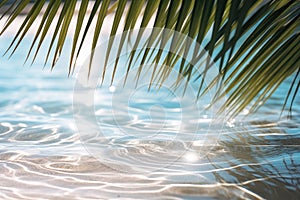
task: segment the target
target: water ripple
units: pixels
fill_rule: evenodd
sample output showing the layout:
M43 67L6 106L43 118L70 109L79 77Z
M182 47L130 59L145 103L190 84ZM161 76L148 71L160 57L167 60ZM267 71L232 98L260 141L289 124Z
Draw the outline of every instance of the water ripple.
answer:
M95 115L104 135L108 137L105 144L100 143L103 138L96 136L90 140L99 155L97 159L88 152L80 140L80 135L74 126L72 107L73 78L67 79L64 66L57 66L52 73L42 71L40 65L29 68L23 68L19 58L26 56L20 51L14 59L8 60L1 57L0 90L0 199L159 199L299 199L300 189L300 102L296 98L293 119L286 120L286 113L279 121L278 116L282 108L277 105L278 99L282 99L282 95L277 94L255 115L238 117L227 122L220 135L213 132L208 134L208 138L194 137L191 126L200 125L199 133L201 137L210 126L211 120L209 115L202 113L199 119L190 114L192 107L188 104L180 105L175 101L166 98L160 104L165 110L148 99L131 99L127 111L120 102L117 106L118 112L114 120L110 111L110 98L105 92L95 100L102 104L95 106ZM182 107L186 112L187 123L180 123ZM155 169L162 165L166 167L143 174L144 168ZM9 38L3 39L1 43L9 44ZM24 47L29 46L29 40L24 39ZM167 116L162 124L163 113ZM186 149L193 150L185 154ZM170 160L177 160L170 165Z

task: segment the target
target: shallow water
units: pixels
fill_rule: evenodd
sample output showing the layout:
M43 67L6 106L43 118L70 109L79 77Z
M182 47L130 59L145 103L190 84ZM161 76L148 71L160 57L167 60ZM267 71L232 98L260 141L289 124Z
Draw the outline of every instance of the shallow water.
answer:
M48 68L42 69L42 60L38 60L33 66L23 66L25 54L20 50L10 59L0 57L0 107L0 199L168 199L298 199L300 195L300 100L296 98L292 119L286 119L285 114L279 119L281 107L278 101L282 100L288 87L288 80L258 113L246 117L242 115L233 120L225 122L220 134L208 138L205 142L212 141L198 151L191 151L204 155L185 154L188 141L176 143L176 139L177 123L180 119L177 102L169 103L167 91L161 90L161 95L151 99L151 93L140 99L132 98L129 104L131 110L122 110L123 106L119 108L117 121L111 119L109 104L113 88L104 87L95 107L97 121L101 126L103 132L109 140L106 144L94 137L93 144L100 144L95 148L88 146L87 141L78 132L74 121L72 103L75 77L67 78L66 58L63 57L51 74ZM158 114L161 110L159 106L163 106L168 120L163 128ZM4 52L11 38L5 36L1 41L0 52ZM122 111L139 116L134 119L122 116ZM153 130L163 130L159 136L152 134ZM157 107L152 101L165 99ZM151 115L145 114L144 109L151 110ZM205 128L206 122L203 118L201 125ZM125 130L126 134L120 134L119 129ZM172 143L168 143L171 137ZM28 45L26 40L24 46Z

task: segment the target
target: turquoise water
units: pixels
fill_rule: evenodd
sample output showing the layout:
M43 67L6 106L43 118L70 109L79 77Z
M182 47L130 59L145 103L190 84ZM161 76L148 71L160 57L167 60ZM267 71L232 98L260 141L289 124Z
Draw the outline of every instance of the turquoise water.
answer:
M0 57L0 107L0 199L155 199L298 199L300 195L300 99L296 97L292 119L286 119L286 111L280 119L281 106L278 102L282 101L290 80L283 84L263 108L256 113L246 117L242 114L233 120L226 121L222 130L214 144L206 146L210 151L199 150L199 154L206 153L199 158L192 154L185 160L180 160L161 168L161 164L172 158L160 156L165 154L172 156L182 153L187 142L167 146L164 142L156 143L144 135L160 129L166 130L160 136L168 141L168 136L173 137L180 118L176 101L170 104L168 90L162 90L155 98L141 90L142 96L133 96L128 103L132 113L138 115L137 119L118 118L117 122L111 119L111 114L107 112L113 88L103 87L95 105L96 117L107 137L112 137L111 143L121 140L119 146L107 144L96 148L101 157L97 157L86 144L77 130L72 105L75 76L67 78L67 58L63 56L51 73L48 67L43 69L42 55L33 66L23 65L26 54L21 50L29 45L30 37L9 61L6 57ZM161 106L165 108L165 113L170 119L164 127L160 127ZM4 52L12 37L2 37L0 41L0 53ZM141 173L141 169L158 165L158 169ZM119 128L131 133L116 138ZM144 112L151 110L151 117ZM153 101L160 101L157 107ZM124 107L119 107L118 111L122 112ZM207 126L204 119L202 125ZM168 151L164 152L166 146Z

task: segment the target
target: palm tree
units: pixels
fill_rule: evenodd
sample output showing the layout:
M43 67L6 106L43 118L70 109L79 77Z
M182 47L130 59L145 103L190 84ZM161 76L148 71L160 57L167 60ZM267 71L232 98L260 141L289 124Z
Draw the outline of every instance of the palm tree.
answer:
M220 93L215 97L214 101L225 95L229 96L222 109L229 109L231 115L236 115L251 103L251 111L255 110L261 106L287 78L292 76L292 80L284 102L282 102L283 108L287 106L291 109L300 85L300 58L299 54L300 46L300 0L294 0L146 0L119 0L115 1L107 0L97 0L93 1L85 0L78 2L74 0L38 0L34 1L26 0L1 0L0 9L8 18L0 34L6 30L25 9L29 9L23 22L17 31L13 40L7 51L13 54L39 15L42 17L31 46L27 55L33 53L33 46L37 47L34 58L39 51L51 24L56 16L58 16L45 63L52 57L52 68L60 55L65 42L72 18L76 17L76 27L74 32L70 59L69 72L71 73L75 66L76 60L81 51L89 30L94 19L96 20L96 27L92 30L94 34L91 46L91 51L97 46L99 37L105 17L110 13L114 13L114 18L110 33L111 37L116 34L118 28L122 27L125 32L135 28L154 27L173 30L192 38L204 47L218 67L219 73L209 85L202 89L203 81L199 81L199 96L205 93L212 86L218 84ZM199 80L203 79L207 70L211 64L198 62L202 54L202 49L194 48L179 39L175 39L173 34L152 33L156 41L149 39L147 42L157 46L165 46L165 40L171 41L171 45L178 53L170 53L163 59L160 51L150 53L150 49L146 48L144 52L132 52L129 57L129 68L136 53L142 56L142 63L146 58L152 63L162 60L168 66L179 65L180 72L187 80L192 81L195 69L200 66L204 68L203 73L196 77ZM187 63L178 56L180 52L187 53L192 51L196 60L192 63ZM161 74L153 72L152 76L168 77L168 70L160 69ZM76 3L80 5L78 13L75 12ZM92 4L91 12L87 12L88 4ZM121 19L125 16L124 24L120 24ZM135 45L143 41L136 39ZM86 18L88 23L83 23ZM208 42L204 38L209 38Z

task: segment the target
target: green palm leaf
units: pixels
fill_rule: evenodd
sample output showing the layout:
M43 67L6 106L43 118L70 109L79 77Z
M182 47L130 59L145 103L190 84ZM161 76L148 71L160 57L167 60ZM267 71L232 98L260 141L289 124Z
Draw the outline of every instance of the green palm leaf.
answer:
M168 53L165 57L161 51L156 51L146 47L142 52L135 51L131 52L128 59L127 75L133 63L139 60L141 67L145 62L158 63L163 63L171 68L158 68L156 64L152 69L152 81L157 80L164 81L170 73L169 69L178 66L181 74L189 81L199 80L199 98L218 83L219 92L214 98L214 103L223 96L229 96L222 110L228 109L231 115L236 115L248 106L252 106L251 111L255 111L270 97L283 81L291 76L295 76L286 95L286 102L282 102L283 108L289 105L291 109L299 88L300 60L299 52L300 42L300 2L296 0L284 0L280 1L272 0L206 0L202 1L198 0L191 1L183 0L166 0L150 1L134 0L130 1L122 0L115 1L105 0L88 1L60 0L41 1L17 0L13 3L3 0L0 4L3 13L1 20L7 19L0 33L3 34L19 15L33 3L23 22L17 31L13 40L7 51L13 54L39 16L42 17L32 44L28 52L27 60L35 45L37 47L34 55L33 62L36 57L53 21L56 22L54 34L50 36L51 41L45 61L46 63L51 56L53 68L60 56L68 33L73 37L69 66L69 74L73 70L88 32L93 31L92 50L97 46L106 15L115 12L110 36L114 36L121 25L124 31L139 27L144 28L149 26L150 20L154 19L153 27L165 28L187 35L203 46L204 50L198 47L192 47L188 42L172 33L153 32L146 42L141 40L144 33L141 29L133 44L135 48L141 44L145 46L154 46L161 49L165 49L169 41L170 47L178 53ZM212 61L217 65L220 73L208 86L203 87L206 73L212 66ZM177 55L186 55L192 52L194 58L191 64ZM76 25L74 33L69 33L69 28L73 18L77 18ZM127 36L123 35L119 44L118 55ZM114 64L114 71L110 75L112 83L118 64L118 60ZM204 51L209 53L211 60L203 62ZM97 19L95 30L90 30L93 19ZM197 69L202 69L200 75L195 76ZM125 17L124 25L120 24L121 17ZM88 4L92 4L92 11L88 12ZM182 78L178 78L175 84L180 84ZM76 3L80 5L77 15L76 10ZM106 63L110 53L109 48L106 57ZM137 77L144 68L140 67ZM109 47L111 47L114 41L109 41ZM101 76L108 76L104 70ZM141 24L138 23L138 18L142 19ZM83 22L87 19L87 23Z

